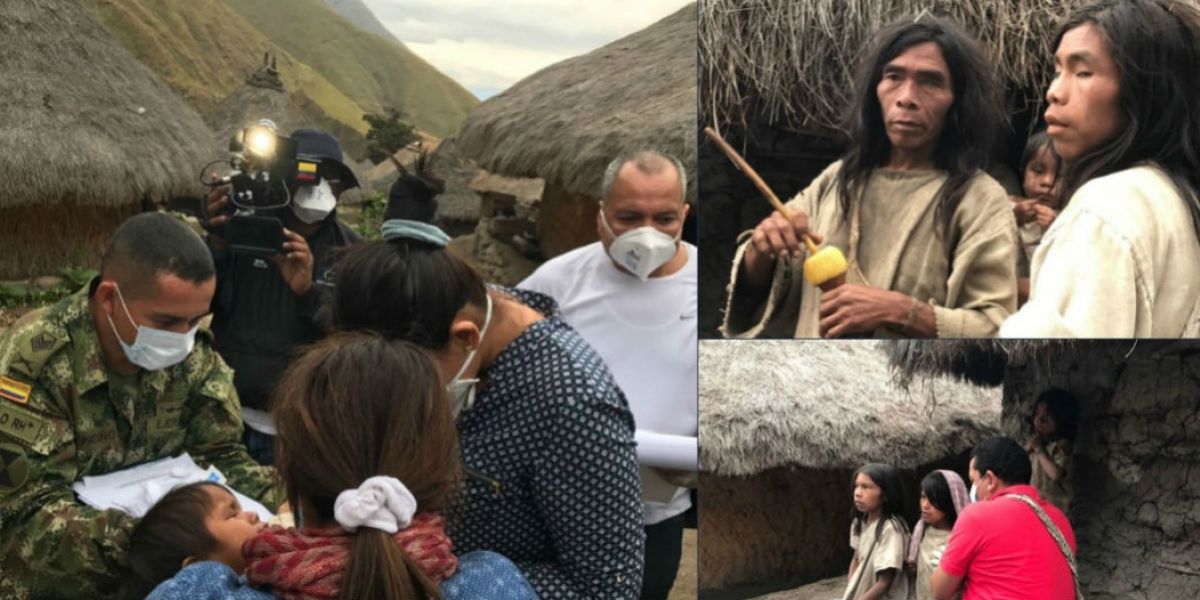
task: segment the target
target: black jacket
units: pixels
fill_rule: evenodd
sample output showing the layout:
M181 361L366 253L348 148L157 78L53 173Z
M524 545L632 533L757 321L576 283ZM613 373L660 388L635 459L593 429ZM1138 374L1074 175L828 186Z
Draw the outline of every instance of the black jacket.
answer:
M243 254L213 251L217 272L217 289L214 296L212 329L217 350L234 371L234 382L243 406L266 410L270 393L298 347L318 340L322 332L316 320L317 311L328 301L333 284L333 267L336 249L362 240L360 236L338 220L335 212L325 219L320 228L306 239L314 258L313 268L314 284L307 294L297 298L271 261Z

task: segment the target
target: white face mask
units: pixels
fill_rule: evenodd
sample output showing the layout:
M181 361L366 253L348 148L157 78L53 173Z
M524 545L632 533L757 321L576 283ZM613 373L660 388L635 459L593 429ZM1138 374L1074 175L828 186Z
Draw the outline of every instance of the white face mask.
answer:
M474 402L476 385L480 378L460 379L474 358L478 350L478 344L468 355L462 366L446 387L452 404L452 414L456 418L464 411L470 409ZM480 332L479 345L489 326L493 307L491 297L487 295L487 304L485 320Z
M317 186L302 186L296 193L292 201L293 212L299 220L307 224L317 223L327 217L333 210L336 204L336 197L327 180L323 179Z
M616 263L643 281L647 280L651 274L672 259L677 251L677 242L681 239L682 229L679 235L673 238L649 226L641 227L616 236L609 225L602 207L600 213L603 226L614 239L609 249L609 255Z
M971 487L969 491L969 498L972 504L973 503L977 502L977 487L976 483L972 483Z
M195 337L199 324L186 333L178 333L151 328L137 324L132 318L118 286L117 292L127 316L138 330L133 345L126 344L118 333L111 315L107 315L110 325L128 360L136 366L152 371L168 368L185 360L194 347Z

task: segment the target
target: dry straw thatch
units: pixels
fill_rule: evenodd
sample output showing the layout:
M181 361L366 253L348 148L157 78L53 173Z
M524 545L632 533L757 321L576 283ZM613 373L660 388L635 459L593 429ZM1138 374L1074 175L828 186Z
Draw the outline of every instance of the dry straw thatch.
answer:
M703 100L701 108L706 122L739 123L759 119L821 133L832 133L846 103L857 63L877 30L899 17L927 13L952 17L982 42L1009 91L1013 111L1041 102L1052 71L1052 39L1059 22L1071 8L1084 4L1087 0L804 0L711 0L704 3L700 12L700 54Z
M760 341L709 341L701 342L699 400L701 427L704 433L699 455L703 472L724 476L750 475L776 467L791 466L824 469L853 469L866 462L885 462L909 469L946 459L966 450L985 437L999 432L1000 390L980 388L949 377L932 377L905 390L895 383L884 347L874 341Z
M622 152L653 148L679 157L689 172L688 199L695 200L696 108L696 7L693 3L647 28L584 55L559 62L532 75L475 108L455 138L458 151L489 171L507 176L541 178L577 196L597 198L605 165Z
M0 61L0 81L4 81L4 108L0 112L0 171L5 175L5 191L0 197L0 209L26 206L87 205L111 208L135 206L164 201L178 195L199 194L198 175L204 161L212 158L212 134L200 117L125 49L77 2L66 0L23 0L0 3L0 40L4 40Z

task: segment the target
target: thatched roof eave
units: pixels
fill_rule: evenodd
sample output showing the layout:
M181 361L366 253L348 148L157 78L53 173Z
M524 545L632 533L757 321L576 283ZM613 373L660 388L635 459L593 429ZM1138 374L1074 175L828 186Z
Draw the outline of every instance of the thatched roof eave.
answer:
M884 350L878 342L784 341L761 340L752 342L706 341L700 345L700 425L704 433L700 449L701 469L708 473L726 476L752 475L775 467L801 467L821 469L852 469L866 462L887 462L902 468L914 468L966 451L985 437L999 433L1000 390L982 388L947 377L932 377L905 388L896 384Z
M559 62L532 75L475 108L454 138L457 149L487 171L513 177L541 178L573 195L597 198L605 166L619 154L643 149L655 149L678 157L689 171L688 199L695 200L696 106L696 5L692 3L647 28L584 55Z
M203 163L219 157L211 143L212 134L200 117L149 69L137 60L79 3L62 0L29 0L0 3L0 40L4 40L5 59L0 60L0 81L4 81L4 108L0 112L0 172L4 173L6 189L0 200L0 207L31 205L88 205L108 207L141 206L183 196L200 196L204 192L197 179Z

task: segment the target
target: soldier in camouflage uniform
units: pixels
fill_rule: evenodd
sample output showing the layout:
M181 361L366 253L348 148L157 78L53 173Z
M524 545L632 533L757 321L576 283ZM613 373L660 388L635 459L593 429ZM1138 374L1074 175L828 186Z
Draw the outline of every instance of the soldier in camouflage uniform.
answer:
M202 240L178 221L164 214L142 214L119 227L104 257L101 275L81 291L51 307L26 316L0 337L0 599L113 597L125 571L125 548L135 519L117 510L97 510L77 502L71 487L76 480L187 452L201 465L216 464L236 489L275 508L284 500L270 469L254 464L241 442L242 420L230 370L212 348L211 334L194 328L207 311L216 284L211 258ZM167 331L194 337L194 348L175 349L177 363L155 370L139 367L137 346L154 347L155 336Z

